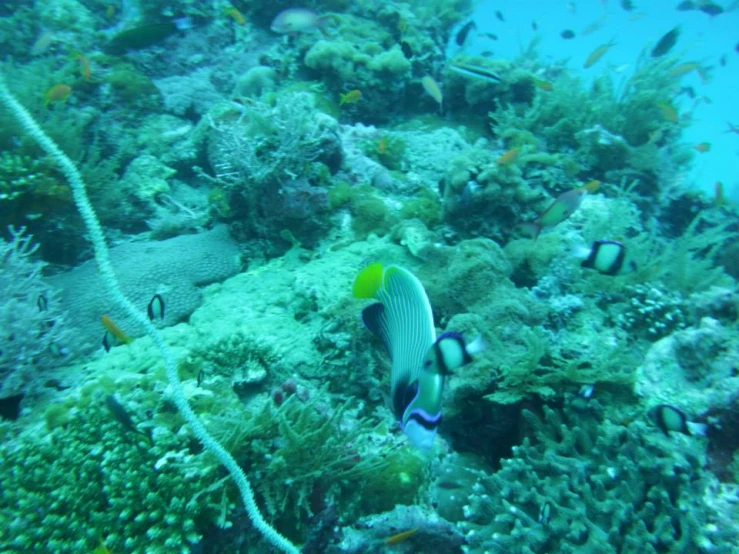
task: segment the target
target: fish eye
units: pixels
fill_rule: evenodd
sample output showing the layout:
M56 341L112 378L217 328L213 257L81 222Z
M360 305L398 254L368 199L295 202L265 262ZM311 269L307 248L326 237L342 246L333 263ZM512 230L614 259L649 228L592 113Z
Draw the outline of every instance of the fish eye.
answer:
M425 360L423 364L424 367L430 367L431 365L431 360Z

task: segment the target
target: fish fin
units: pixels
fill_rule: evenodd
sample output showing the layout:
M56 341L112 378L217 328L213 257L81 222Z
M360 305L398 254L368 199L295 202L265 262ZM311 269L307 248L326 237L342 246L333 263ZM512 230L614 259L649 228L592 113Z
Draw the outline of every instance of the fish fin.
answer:
M362 320L366 328L377 336L381 338L387 343L387 339L384 334L382 320L384 313L384 307L382 303L378 302L364 308L362 312Z
M577 259L585 261L590 258L592 253L593 247L582 243L577 243L571 247L569 251L569 255Z
M542 229L540 224L536 222L529 222L525 223L521 223L516 226L516 230L520 232L525 235L528 235L528 238L537 239Z
M392 404L393 411L398 420L402 420L404 413L409 405L415 400L419 392L419 381L417 380L409 384L404 381L403 383L397 383L392 398Z
M188 16L184 16L173 20L172 22L175 26L177 31L185 31L191 29L195 26L192 18Z
M363 269L356 277L353 286L352 293L355 298L377 298L378 292L382 286L384 268L381 263L373 263Z
M481 334L480 334L470 343L466 345L466 349L467 353L471 355L475 354L479 354L487 349L487 345L483 338Z
M709 426L707 424L688 421L686 421L686 427L690 434L694 436L708 437Z

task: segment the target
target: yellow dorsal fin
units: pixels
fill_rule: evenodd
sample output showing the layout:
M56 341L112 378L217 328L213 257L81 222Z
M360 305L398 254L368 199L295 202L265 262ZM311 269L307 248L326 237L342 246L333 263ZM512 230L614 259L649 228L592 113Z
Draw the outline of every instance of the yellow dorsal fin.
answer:
M382 287L382 281L384 272L384 268L381 263L376 262L369 265L360 271L354 281L352 293L355 298L376 298L378 290Z

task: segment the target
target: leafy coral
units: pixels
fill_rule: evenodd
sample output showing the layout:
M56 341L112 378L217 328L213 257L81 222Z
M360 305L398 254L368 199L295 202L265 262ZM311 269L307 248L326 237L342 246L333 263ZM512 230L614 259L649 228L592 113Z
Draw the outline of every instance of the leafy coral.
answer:
M584 409L569 405L560 411L545 406L541 417L525 409L523 415L531 434L495 475L474 467L468 469L471 494L465 499L461 512L446 511L450 516L454 513L466 530L471 549L517 553L558 552L610 552L633 551L653 553L668 551L699 552L705 547L729 553L732 537L711 537L710 522L720 520L720 515L701 500L706 480L701 470L702 460L685 444L678 445L638 421L625 425L609 421L600 406L592 403ZM454 482L455 473L464 469L450 466L443 479ZM444 486L440 481L438 499Z

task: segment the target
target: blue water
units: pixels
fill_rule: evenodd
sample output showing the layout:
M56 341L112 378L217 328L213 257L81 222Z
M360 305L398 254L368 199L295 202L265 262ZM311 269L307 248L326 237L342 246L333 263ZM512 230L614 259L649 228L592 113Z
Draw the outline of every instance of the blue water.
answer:
M739 42L739 9L713 17L698 11L679 11L675 9L680 1L634 1L634 10L625 11L618 0L558 1L537 0L526 2L482 0L472 16L478 28L476 33L470 33L463 50L470 55L492 50L496 58L516 59L536 36L540 38L538 49L545 62L566 62L567 67L588 79L610 72L617 81L625 81L634 69L641 54L651 49L666 32L679 25L681 32L677 44L669 54L686 62L695 61L712 68L710 81L704 83L695 71L682 77L682 86L695 88L696 101L681 95L674 102L681 114L692 112L690 126L684 131L683 139L686 144L711 143L710 151L697 155L685 181L686 186L704 191L712 197L716 180L723 183L727 197L739 202L739 174L736 169L739 153L739 133L724 133L728 128L727 121L739 125L739 104L735 98L739 89L739 55L734 48ZM600 61L588 69L583 69L584 62L591 51L615 38L616 44ZM561 38L560 33L566 29L573 30L577 34L571 41ZM599 20L603 25L583 37L582 31ZM485 38L482 33L494 33L499 40ZM725 9L730 8L730 2L716 2ZM452 44L449 54L453 54L460 49ZM702 97L710 98L710 103L696 100ZM504 21L498 20L496 10L503 15ZM533 20L538 24L538 31L532 28Z

